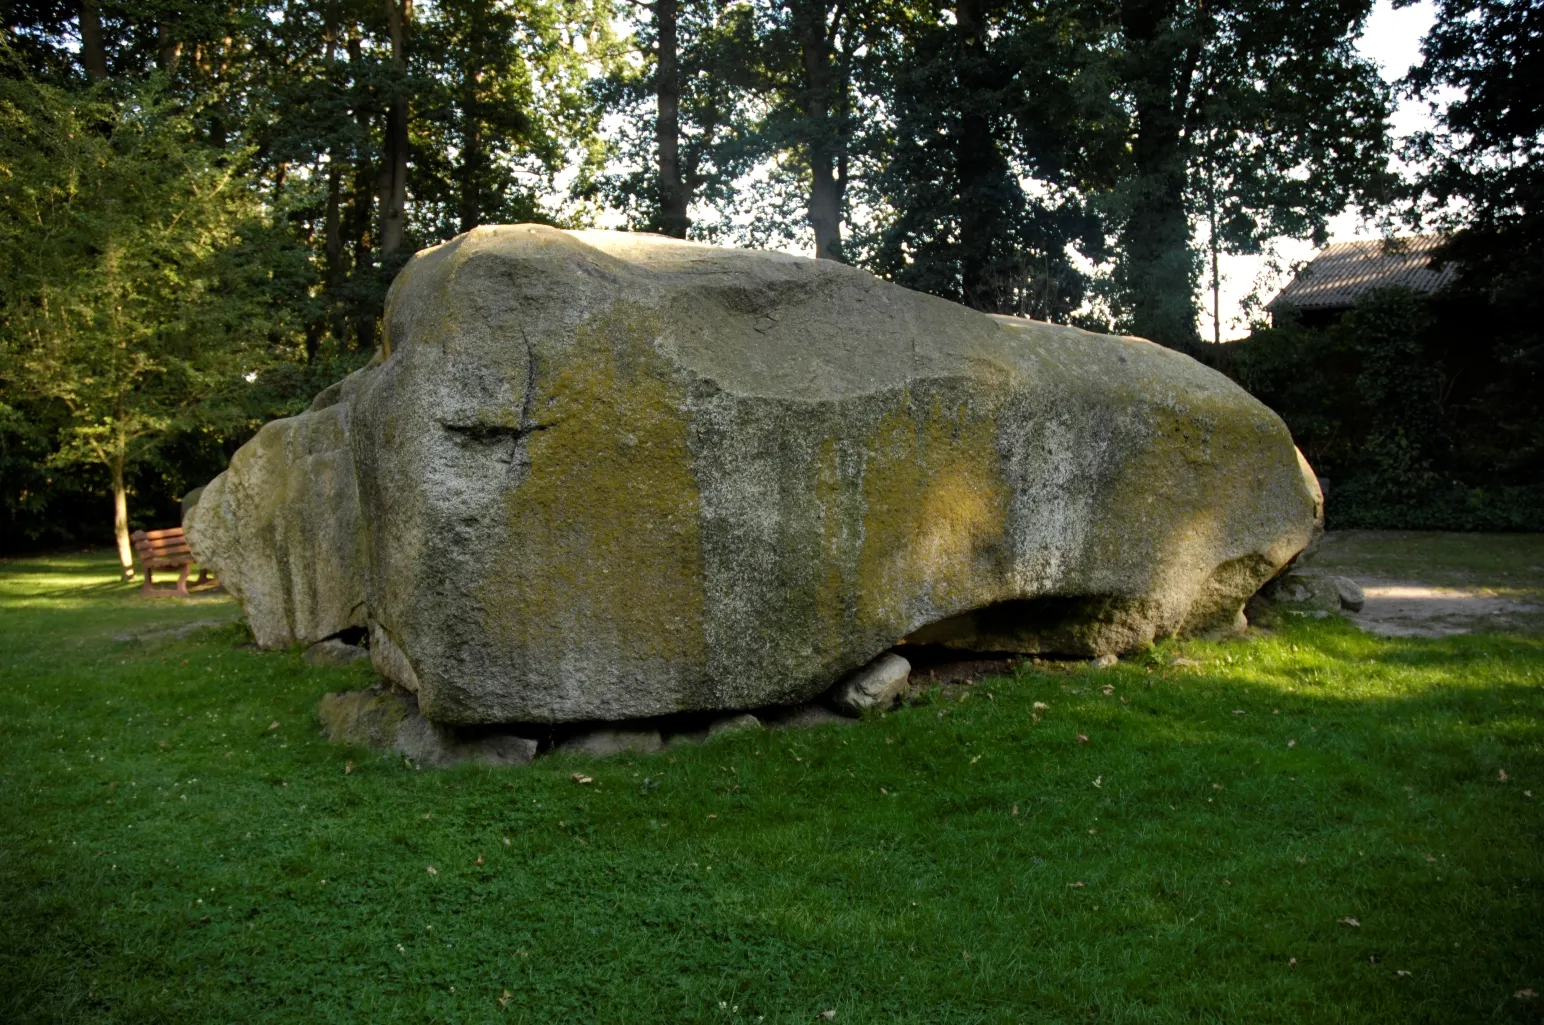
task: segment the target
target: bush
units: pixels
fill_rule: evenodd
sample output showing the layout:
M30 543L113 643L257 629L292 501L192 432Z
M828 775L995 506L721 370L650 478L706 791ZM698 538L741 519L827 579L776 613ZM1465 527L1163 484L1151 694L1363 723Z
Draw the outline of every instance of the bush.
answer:
M1514 387L1503 341L1489 333L1487 309L1449 294L1430 299L1400 288L1371 292L1357 307L1329 329L1310 329L1294 324L1256 329L1247 340L1207 352L1205 358L1282 416L1311 465L1331 483L1325 507L1330 528L1425 529L1506 531L1544 530L1544 497L1537 446L1513 443L1507 452L1498 451L1498 440L1527 438L1538 431L1530 401Z

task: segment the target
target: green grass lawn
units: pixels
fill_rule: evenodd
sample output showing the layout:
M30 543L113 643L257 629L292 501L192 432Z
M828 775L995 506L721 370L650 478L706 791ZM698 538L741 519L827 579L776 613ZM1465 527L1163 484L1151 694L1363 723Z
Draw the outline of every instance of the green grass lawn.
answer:
M1219 644L1175 643L1102 672L1077 664L1031 666L854 726L730 735L658 756L602 761L549 758L526 768L423 771L323 741L312 712L322 692L369 683L368 669L310 669L296 653L255 652L237 626L126 642L116 637L233 613L226 599L144 601L116 581L107 555L0 562L0 1022L823 1022L990 1022L1541 1021L1544 985L1544 638L1515 635L1379 641L1335 619Z

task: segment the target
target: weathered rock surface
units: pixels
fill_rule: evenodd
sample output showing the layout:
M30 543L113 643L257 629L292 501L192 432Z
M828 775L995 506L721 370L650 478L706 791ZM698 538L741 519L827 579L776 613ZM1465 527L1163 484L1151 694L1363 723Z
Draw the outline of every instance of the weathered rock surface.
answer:
M333 638L316 643L306 650L304 658L307 663L316 666L342 666L369 659L370 655L367 649Z
M479 229L415 257L392 287L383 360L345 382L332 405L264 430L205 493L189 520L195 549L242 599L264 644L329 634L360 618L358 580L369 609L372 660L384 675L416 693L425 717L445 723L572 722L795 704L812 698L903 639L967 651L1097 655L1129 651L1176 632L1237 627L1243 601L1309 541L1321 508L1317 486L1280 419L1228 380L1184 356L1144 341L986 315L885 283L855 268L772 253L729 250L642 235L518 226ZM311 516L332 517L309 542L297 528ZM340 589L326 602L306 591L324 577ZM341 450L346 441L358 481L355 504Z
M1314 571L1294 569L1277 577L1261 589L1260 596L1279 609L1286 611L1320 611L1334 613L1347 606L1346 598L1354 602L1361 589L1348 579Z
M623 754L652 754L664 749L664 743L659 731L652 729L615 729L603 728L584 732L569 738L557 746L558 750L567 753L601 757Z
M364 378L362 371L321 392L306 413L268 423L232 459L229 467L202 490L196 503L185 511L184 529L199 565L211 570L244 609L258 646L268 649L314 643L347 629L366 625L364 539L350 438L349 400Z
M740 732L747 730L758 730L764 728L761 722L755 715L748 713L743 713L738 715L730 716L718 720L711 724L707 732L709 736L715 736L727 733Z
M1341 607L1347 611L1355 613L1360 612L1364 609L1366 599L1364 590L1358 583L1344 576L1335 576L1334 579Z
M492 765L517 765L531 762L539 749L537 740L505 734L465 737L450 727L423 719L411 698L394 689L378 686L367 689L326 694L318 705L318 716L330 741L399 754L425 767L443 767L464 762Z
M893 653L886 653L836 685L829 693L829 700L838 710L857 716L874 709L886 710L892 707L906 692L911 669L910 661Z
M855 720L834 711L825 704L818 702L808 702L801 705L764 709L758 713L758 719L765 727L773 729L801 729L832 725L853 726Z

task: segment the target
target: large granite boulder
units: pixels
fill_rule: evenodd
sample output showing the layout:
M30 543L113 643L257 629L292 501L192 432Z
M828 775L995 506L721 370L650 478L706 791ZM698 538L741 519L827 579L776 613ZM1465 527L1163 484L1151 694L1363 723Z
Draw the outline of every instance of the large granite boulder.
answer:
M1224 377L1177 353L1143 341L982 314L883 282L858 269L774 253L730 250L643 235L516 226L481 228L415 257L391 288L383 359L344 387L359 505L343 505L326 537L346 549L360 516L372 659L434 721L457 724L631 719L692 710L753 708L808 700L902 641L981 651L1052 652L1089 656L1134 650L1163 635L1236 628L1244 601L1310 540L1320 510L1318 489L1280 419ZM273 495L216 486L198 504L229 509L228 536L272 546L257 525L284 520ZM291 590L244 588L249 613L266 601L294 603ZM289 503L320 509L316 493L291 486ZM262 551L253 560L302 567ZM342 566L311 560L313 576ZM227 584L239 573L214 560Z
M228 469L213 480L184 514L184 530L199 565L211 570L243 607L257 643L266 649L314 643L352 627L366 626L364 537L349 432L350 399L366 375L361 371L320 393L305 413L267 423L232 459Z

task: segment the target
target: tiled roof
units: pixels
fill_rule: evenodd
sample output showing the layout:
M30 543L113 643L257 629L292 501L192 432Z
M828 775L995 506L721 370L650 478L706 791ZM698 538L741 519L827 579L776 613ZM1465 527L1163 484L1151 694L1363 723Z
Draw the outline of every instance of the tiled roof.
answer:
M1422 235L1403 238L1361 240L1328 245L1266 306L1275 313L1287 307L1302 310L1350 308L1367 292L1378 288L1398 286L1420 293L1435 292L1452 281L1457 275L1457 267L1451 262L1438 270L1430 266L1433 253L1443 240L1439 235Z

